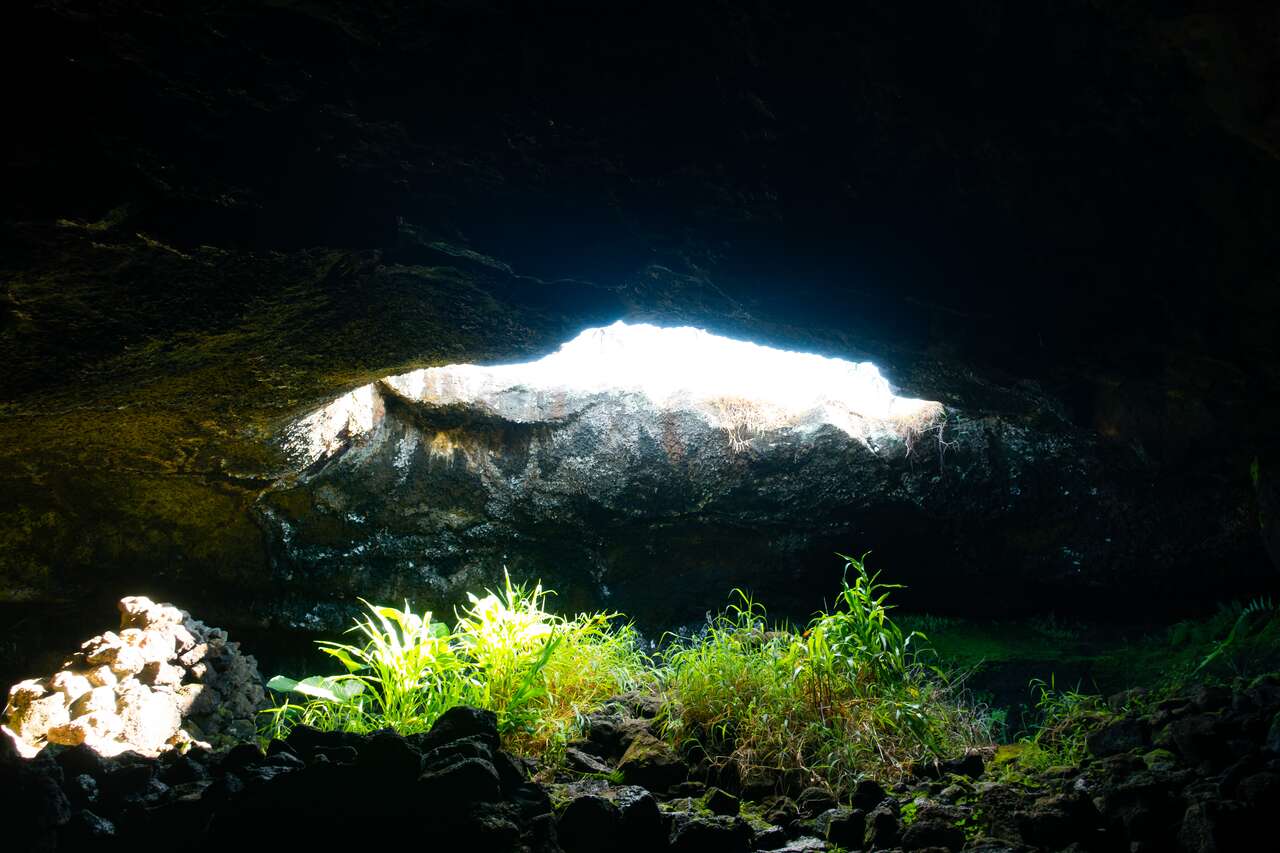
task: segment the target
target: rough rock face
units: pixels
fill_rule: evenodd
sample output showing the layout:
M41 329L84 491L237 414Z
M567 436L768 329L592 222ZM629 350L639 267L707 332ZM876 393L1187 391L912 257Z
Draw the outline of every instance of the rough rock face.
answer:
M222 629L209 627L174 606L154 603L146 597L132 596L120 600L121 623L119 633L110 631L86 641L54 676L26 680L11 687L4 717L6 729L24 752L35 754L47 744L84 745L107 757L129 751L153 756L171 747L196 741L217 743L242 740L254 736L256 712L265 705L264 688L253 656L243 655Z
M1003 493L955 516L885 506L815 548L873 547L886 568L914 570L892 542L937 546L923 556L981 601L1029 593L1026 584L1088 579L1104 602L1129 599L1126 581L1224 598L1252 595L1267 564L1248 464L1272 445L1280 420L1277 372L1280 145L1272 4L1067 2L756 4L613 3L609 28L573 4L496 2L266 3L51 0L15 8L5 77L32 81L10 103L0 215L0 600L39 607L146 586L163 596L200 594L217 624L304 620L313 604L269 608L305 588L310 562L286 560L258 524L259 497L290 472L270 442L282 426L352 388L418 367L524 358L549 350L586 326L623 318L695 325L793 348L874 359L902 387L962 411L999 448L976 457L1004 467ZM1019 459L1019 431L1062 420L1072 426L1049 440L1112 472L1095 496ZM636 559L660 562L698 547L737 560L736 537L756 523L744 517L702 545L675 539ZM334 516L329 539L310 529L313 551L368 548L369 534ZM420 588L405 560L372 582L368 596ZM995 524L1001 500L1032 522L1023 535ZM355 559L352 578L377 574Z
M1217 504L1211 493L1157 491L1139 476L1107 469L1113 457L1091 433L1074 426L1041 397L1038 417L975 417L956 409L907 426L868 421L842 428L815 413L794 422L741 429L742 420L706 404L664 405L633 391L541 391L522 385L486 385L478 395L461 394L448 374L432 383L397 376L360 389L286 431L291 443L318 452L303 471L266 492L258 504L284 594L276 602L285 620L300 627L341 627L345 605L356 596L410 597L439 609L496 580L503 564L519 577L539 577L559 592L561 607L611 607L663 629L698 619L735 587L748 587L776 610L802 618L836 587L840 564L833 552L874 550L873 564L904 584L919 607L1011 610L1052 589L1057 601L1092 598L1099 587L1179 591L1167 582L1250 535L1247 520Z

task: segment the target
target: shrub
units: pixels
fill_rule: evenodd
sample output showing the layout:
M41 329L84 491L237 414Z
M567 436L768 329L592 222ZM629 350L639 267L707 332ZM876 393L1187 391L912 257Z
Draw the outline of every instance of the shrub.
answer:
M922 635L903 632L888 616L891 585L881 584L860 559L845 556L846 575L834 610L816 614L803 633L784 627L767 630L765 609L739 590L738 601L711 622L703 635L672 647L665 655L666 734L679 744L696 745L720 763L734 762L745 776L799 771L843 791L864 774L887 778L901 775L913 764L947 756L987 739L980 717L961 704L942 673L918 660L912 644Z
M344 675L316 676L298 680L276 675L267 685L285 697L280 705L265 712L264 735L283 738L294 725L304 724L323 729L363 732L390 726L405 735L428 729L445 709L461 703L494 710L507 745L522 752L555 753L573 733L575 721L610 697L633 687L645 677L649 664L630 625L617 625L619 616L607 613L583 614L569 620L545 611L546 590L515 585L506 576L502 590L479 597L469 594L470 605L462 611L452 632L427 613L416 616L406 604L403 610L363 603L370 612L351 629L365 640L361 645L322 641L319 647L344 665Z
M1038 720L1029 734L1020 738L1013 754L1017 760L1003 764L1007 776L1016 775L1017 771L1036 772L1057 766L1078 765L1086 754L1086 742L1089 735L1101 727L1109 718L1103 709L1100 697L1075 690L1061 690L1056 687L1056 681L1052 675L1049 682L1034 678L1029 685L1037 694L1035 704Z

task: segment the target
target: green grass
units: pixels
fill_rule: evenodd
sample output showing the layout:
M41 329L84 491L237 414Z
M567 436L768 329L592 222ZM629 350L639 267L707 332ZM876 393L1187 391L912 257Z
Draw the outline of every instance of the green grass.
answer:
M659 692L664 701L661 731L675 746L699 745L716 763L736 762L743 773L799 771L840 791L861 777L897 778L917 763L952 755L990 739L979 712L963 702L945 676L916 655L923 635L902 629L888 616L890 585L880 583L860 560L846 556L847 573L834 609L816 614L804 630L767 626L765 609L744 593L697 638L673 642L656 661L646 656L632 627L610 613L580 614L569 619L547 611L545 590L506 583L500 591L470 597L452 629L425 613L364 603L368 612L353 626L354 642L321 642L321 649L343 667L344 672L296 680L278 675L269 682L281 702L263 716L263 737L283 737L295 725L360 732L389 727L406 734L427 730L445 709L461 703L495 710L506 747L557 767L567 743L580 734L582 718L614 696L636 688Z
M425 614L365 603L369 613L351 628L361 643L320 642L321 649L342 664L345 673L296 680L278 675L267 684L282 697L278 705L264 713L262 732L268 738L284 737L296 725L305 724L322 729L364 732L389 727L405 735L428 730L442 712L455 705L467 704L495 711L505 744L517 752L555 759L577 730L577 721L611 697L640 685L653 671L632 629L612 613L581 614L569 620L546 611L547 590L513 585L508 577L502 590L481 596L469 595L470 605L459 614L453 630Z
M1049 681L1034 680L1030 686L1038 694L1035 703L1038 718L1030 734L1020 738L1008 755L1011 760L998 763L1004 777L1044 771L1054 767L1078 765L1085 757L1087 737L1113 717L1105 709L1100 697L1081 692L1077 689L1059 689L1052 675Z
M960 753L968 746L989 742L982 717L964 703L943 674L915 654L922 635L901 630L888 615L891 585L881 584L859 559L844 556L848 571L834 610L816 614L805 630L768 625L765 608L740 591L736 602L712 621L703 635L675 645L664 654L665 734L677 744L696 746L719 764L735 763L745 778L800 772L841 792L861 777L897 778L915 764Z

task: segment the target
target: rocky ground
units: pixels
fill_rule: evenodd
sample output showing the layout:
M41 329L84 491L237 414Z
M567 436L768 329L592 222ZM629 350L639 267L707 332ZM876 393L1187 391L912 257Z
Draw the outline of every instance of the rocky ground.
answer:
M913 778L888 787L867 778L841 798L800 773L743 780L705 760L690 763L654 736L655 697L622 696L586 720L585 737L569 747L564 767L547 780L535 763L512 757L500 748L493 714L461 706L446 713L427 734L404 737L385 731L361 736L297 728L284 740L214 751L198 746L147 757L130 751L106 759L84 745L47 747L33 759L22 758L8 745L0 765L3 777L6 838L14 849L134 849L159 837L179 838L188 849L226 849L232 845L330 843L340 833L360 832L380 844L457 845L480 851L687 851L693 853L838 850L1032 853L1036 851L1185 851L1191 853L1244 850L1264 833L1280 803L1280 677L1270 676L1230 688L1201 688L1142 710L1118 713L1090 735L1085 761L1035 774L1010 773L1000 753L974 753L919 770Z

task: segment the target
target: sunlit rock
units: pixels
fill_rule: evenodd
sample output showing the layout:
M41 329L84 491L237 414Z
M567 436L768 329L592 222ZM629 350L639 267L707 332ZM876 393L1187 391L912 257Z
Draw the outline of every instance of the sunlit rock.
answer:
M253 734L255 716L266 700L254 658L240 654L238 644L228 641L225 630L210 627L171 605L158 605L143 597L130 597L120 601L121 627L119 633L108 631L85 642L60 671L46 679L29 679L11 687L4 723L23 754L35 754L44 744L85 745L106 756L129 750L152 756L171 746L194 740L242 739Z

